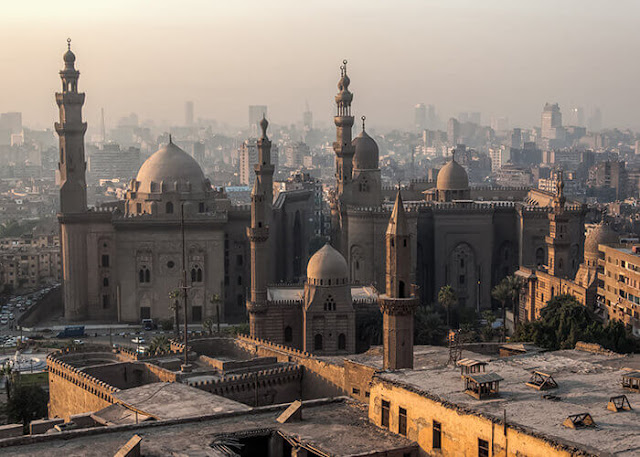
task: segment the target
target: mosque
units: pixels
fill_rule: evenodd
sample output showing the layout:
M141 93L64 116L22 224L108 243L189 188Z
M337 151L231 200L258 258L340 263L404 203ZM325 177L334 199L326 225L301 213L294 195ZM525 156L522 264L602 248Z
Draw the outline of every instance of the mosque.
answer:
M462 306L474 306L478 311L490 307L492 286L521 267L542 267L550 256L556 259L555 276L574 278L583 260L585 207L562 200L562 241L554 228L559 196L526 188L470 187L467 172L453 157L438 173L436 181L413 182L398 191L382 187L378 145L363 127L358 137L352 138L353 123L351 83L344 60L336 96L335 187L330 200L332 231L331 242L309 259L308 242L311 230L308 224L312 195L305 191L290 191L273 198L273 169L267 119L262 119L251 208L232 206L223 189L213 188L196 161L171 141L150 157L129 184L125 199L107 208L87 208L83 133L87 130L81 114L85 94L78 92L78 72L75 68L75 56L69 49L64 56L65 69L61 71L62 91L55 96L61 113L56 129L60 137L59 181L61 206L59 215L63 254L65 318L72 320L104 320L126 322L172 317L168 296L180 285L184 270L189 288L188 318L196 322L215 316L218 305L225 320L248 313L252 336L326 354L354 352L357 313L377 309L385 288L389 288L388 230L394 214L402 214L403 241L412 264L400 268L406 275L395 295L401 298L413 297L423 304L433 303L441 286L452 285ZM304 264L307 268L305 282L294 286L273 285L303 278ZM185 233L184 257L180 235L182 227Z

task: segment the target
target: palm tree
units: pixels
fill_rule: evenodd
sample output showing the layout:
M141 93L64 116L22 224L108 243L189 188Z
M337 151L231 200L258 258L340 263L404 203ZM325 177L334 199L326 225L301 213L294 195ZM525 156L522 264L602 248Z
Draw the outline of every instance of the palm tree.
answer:
M514 318L514 326L517 320L517 306L519 302L519 297L524 284L521 278L514 275L506 277L492 289L492 297L500 303L502 307L502 327L503 339L506 335L506 307L508 303L511 304Z
M169 294L169 307L174 313L174 331L177 338L179 338L179 303L178 299L180 295L180 289L173 289Z
M213 327L214 323L213 319L209 318L208 318L204 320L202 324L204 329L206 330L209 335L212 335L213 333Z
M438 294L438 301L439 305L445 308L446 312L446 319L447 327L451 326L450 325L450 309L456 304L458 300L455 292L453 288L449 285L444 285L440 290Z
M149 348L149 352L153 354L160 353L164 353L170 351L170 341L166 336L162 335L154 336L150 343Z
M429 345L437 345L442 344L447 331L443 324L441 316L432 306L420 306L416 311L415 316L414 341L416 345L420 345L424 344Z

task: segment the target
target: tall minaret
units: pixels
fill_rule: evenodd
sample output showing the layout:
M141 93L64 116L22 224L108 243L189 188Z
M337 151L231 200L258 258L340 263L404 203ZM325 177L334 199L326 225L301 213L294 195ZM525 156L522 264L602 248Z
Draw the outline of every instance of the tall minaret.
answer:
M409 231L400 191L399 189L386 233L386 293L378 298L383 316L383 366L385 370L393 370L405 368L413 368L413 351L414 311L419 301L415 293L415 288L411 284L411 247Z
M59 112L60 121L54 124L59 137L60 158L56 175L60 190L60 211L58 215L61 229L61 242L64 300L64 316L70 320L81 320L87 317L88 296L87 277L87 202L86 181L85 177L86 165L84 153L84 136L87 126L82 120L82 108L86 94L78 92L78 81L79 73L75 68L75 56L70 49L70 38L67 51L63 56L65 67L60 73L63 91L55 94Z
M350 80L347 74L346 59L341 68L341 77L338 83L339 92L335 97L337 111L334 120L336 127L336 141L332 144L336 155L336 189L331 204L332 244L348 259L348 238L347 207L351 199L351 188L353 169L353 157L356 149L352 143L352 127L354 123L354 118L351 114L351 103L354 95L349 91Z
M86 166L84 151L84 135L88 125L82 121L82 108L86 94L78 92L78 84L79 72L75 68L75 56L70 47L70 39L67 39L68 49L63 56L65 67L60 73L62 84L62 92L56 93L56 101L59 108L59 115L60 121L54 125L59 137L60 155L58 169L58 175L60 190L60 212L64 214L82 213L87 211Z
M268 254L268 242L273 193L272 180L274 169L270 159L271 142L268 138L266 132L268 123L264 116L260 123L262 134L258 142L258 162L255 166L256 177L251 197L251 226L247 228L247 235L250 241L251 257L251 296L247 303L250 320L250 336L258 338L268 338L266 325L267 313Z
M570 247L571 243L570 236L568 232L569 221L569 217L565 210L566 198L564 194L564 183L562 169L556 173L556 194L553 201L553 209L549 216L549 234L546 238L548 258L547 261L548 273L554 276L566 277L571 270Z
M341 68L341 77L338 84L339 92L335 97L337 109L337 113L334 119L336 127L336 141L332 144L336 155L336 169L337 189L338 197L343 201L348 200L349 194L349 186L352 180L352 164L355 148L352 144L352 129L354 122L354 118L351 114L351 104L353 99L353 95L349 90L350 80L347 74L347 62L345 59Z

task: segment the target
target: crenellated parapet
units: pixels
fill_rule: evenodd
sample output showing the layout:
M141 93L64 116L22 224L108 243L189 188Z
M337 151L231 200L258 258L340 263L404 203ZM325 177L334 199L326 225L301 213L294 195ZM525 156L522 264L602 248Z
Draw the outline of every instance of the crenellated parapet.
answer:
M288 365L286 366L235 375L228 375L220 379L212 380L187 382L189 386L195 387L220 396L229 397L238 392L250 391L256 388L267 388L271 386L294 382L299 382L302 376L303 368L297 365Z
M246 343L259 345L264 346L277 351L282 352L288 355L299 357L308 358L315 358L311 353L304 351L299 350L294 348L269 341L264 339L256 338L246 335L237 335L236 338L241 341Z
M61 359L61 355L65 354L64 351L47 355L47 370L50 374L61 378L76 385L85 391L94 395L109 403L115 403L116 401L112 394L120 391L120 389L111 385L92 376L75 367Z

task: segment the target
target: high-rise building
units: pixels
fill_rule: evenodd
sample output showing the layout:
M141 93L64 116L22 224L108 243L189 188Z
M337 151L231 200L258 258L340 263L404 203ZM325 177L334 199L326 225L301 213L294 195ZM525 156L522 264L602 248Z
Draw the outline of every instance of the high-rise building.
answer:
M15 135L22 135L22 114L19 112L0 113L0 145L8 145L12 144L12 137Z
M543 110L541 120L541 132L542 138L551 139L556 139L557 129L562 127L562 117L559 106L556 102L555 104L546 103Z
M603 122L602 119L602 113L600 109L596 107L593 112L589 119L588 126L588 130L592 132L597 132L601 130Z
M268 114L266 105L250 105L248 112L248 118L250 130L250 135L253 137L258 137L259 131L259 123L264 117L266 118Z
M585 127L584 113L584 109L581 107L575 107L571 108L570 115L569 124L573 126L581 127Z
M239 165L240 183L249 186L253 185L255 178L254 165L258 163L258 153L257 144L255 138L251 138L244 141L238 151L239 161Z
M456 146L460 136L460 124L456 118L450 118L448 122L447 129L447 137L448 141L451 146Z
M284 150L285 156L285 166L292 168L298 168L303 166L305 156L310 156L310 149L308 145L303 142L296 142L285 146Z
M303 114L303 126L306 132L312 130L313 126L313 114L311 111L307 101L305 108L306 108Z
M189 127L193 125L194 119L194 105L193 101L189 101L185 102L185 125Z
M420 103L414 106L414 124L416 129L421 131L427 128L427 109L425 103Z

